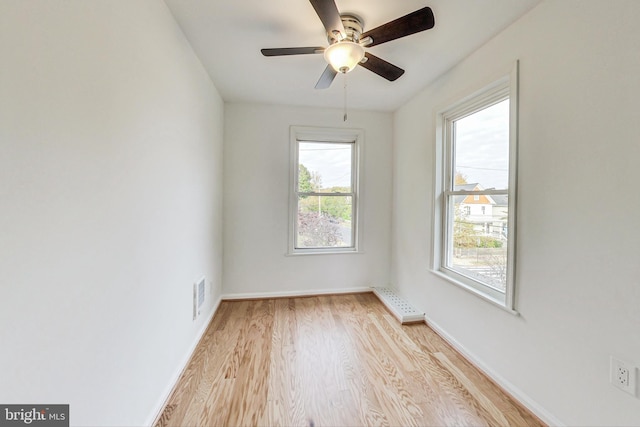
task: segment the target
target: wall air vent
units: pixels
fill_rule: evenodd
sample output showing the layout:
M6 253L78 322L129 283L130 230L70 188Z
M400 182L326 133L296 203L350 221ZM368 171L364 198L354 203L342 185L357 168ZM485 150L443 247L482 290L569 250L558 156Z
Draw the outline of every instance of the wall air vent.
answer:
M198 300L197 304L198 310L199 311L205 299L205 278L203 278L198 282L197 286L197 290Z

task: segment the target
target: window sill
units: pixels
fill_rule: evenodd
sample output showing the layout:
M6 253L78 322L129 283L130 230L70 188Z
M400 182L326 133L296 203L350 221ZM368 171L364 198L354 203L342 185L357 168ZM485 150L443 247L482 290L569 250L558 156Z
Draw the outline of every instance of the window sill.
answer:
M310 249L308 250L302 250L290 251L284 254L286 256L290 256L295 257L299 256L320 255L336 255L359 254L364 254L364 251L356 250L352 249L336 250L322 250Z
M431 273L475 295L497 307L515 316L520 316L519 312L512 308L506 306L504 301L495 298L479 290L474 287L469 285L446 274L438 270L430 269Z

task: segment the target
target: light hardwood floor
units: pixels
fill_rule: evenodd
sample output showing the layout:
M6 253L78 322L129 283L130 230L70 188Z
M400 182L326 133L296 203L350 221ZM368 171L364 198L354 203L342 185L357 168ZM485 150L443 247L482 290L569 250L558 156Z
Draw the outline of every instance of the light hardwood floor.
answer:
M222 302L157 422L156 426L424 426L542 426L541 422L503 392L457 353L425 324L401 325L386 310L373 294L348 295Z

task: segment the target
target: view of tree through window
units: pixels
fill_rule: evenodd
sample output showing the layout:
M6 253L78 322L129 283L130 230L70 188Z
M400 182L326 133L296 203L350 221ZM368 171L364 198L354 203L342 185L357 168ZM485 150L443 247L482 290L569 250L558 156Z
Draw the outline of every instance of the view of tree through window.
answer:
M508 218L509 146L509 100L507 99L496 104L454 121L453 126L454 143L453 147L453 190L449 194L449 209L453 209L453 215L449 215L449 245L450 251L447 266L457 272L487 285L501 292L505 292L507 276Z
M348 248L354 246L353 218L354 210L353 171L354 143L318 142L310 142L298 141L297 214L297 226L295 248Z

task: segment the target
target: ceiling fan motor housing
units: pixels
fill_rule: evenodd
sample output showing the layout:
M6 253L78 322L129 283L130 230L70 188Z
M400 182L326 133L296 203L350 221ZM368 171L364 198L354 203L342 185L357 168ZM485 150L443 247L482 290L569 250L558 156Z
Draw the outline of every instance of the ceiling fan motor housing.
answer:
M345 30L346 36L343 40L338 32L334 33L328 32L327 35L328 41L330 45L334 44L340 41L349 41L359 43L362 32L364 27L362 19L356 15L352 14L341 14L340 16Z

